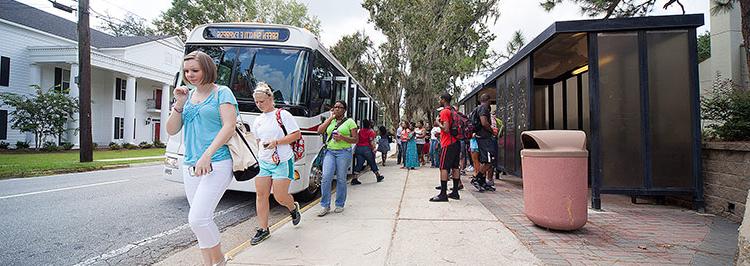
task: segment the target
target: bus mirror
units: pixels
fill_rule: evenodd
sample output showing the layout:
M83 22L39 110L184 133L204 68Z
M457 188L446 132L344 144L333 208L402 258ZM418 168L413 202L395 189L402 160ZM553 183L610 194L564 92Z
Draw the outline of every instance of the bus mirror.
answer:
M319 97L322 99L327 99L331 97L331 81L329 80L321 80L320 88L319 93Z

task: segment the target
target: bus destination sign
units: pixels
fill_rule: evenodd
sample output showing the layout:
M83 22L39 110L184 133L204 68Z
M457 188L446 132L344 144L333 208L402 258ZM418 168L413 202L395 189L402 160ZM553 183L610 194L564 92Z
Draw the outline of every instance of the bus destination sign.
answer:
M224 40L240 40L263 41L274 41L283 42L288 40L290 33L288 29L270 28L260 28L218 27L209 27L204 30L203 36L205 39Z

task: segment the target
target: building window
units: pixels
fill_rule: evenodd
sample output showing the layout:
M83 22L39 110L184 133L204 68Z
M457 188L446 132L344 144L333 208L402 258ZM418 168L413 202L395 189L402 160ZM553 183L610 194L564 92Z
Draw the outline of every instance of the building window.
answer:
M114 140L123 139L124 133L124 118L120 117L115 117L114 120Z
M8 121L7 117L8 111L6 110L0 110L0 139L5 140L7 139L7 131Z
M55 80L54 87L56 91L61 92L67 94L70 92L70 70L55 67Z
M0 86L9 86L9 82L10 62L10 58L6 57L0 57Z
M118 78L116 78L115 83L115 99L118 100L125 100L127 83L127 80Z

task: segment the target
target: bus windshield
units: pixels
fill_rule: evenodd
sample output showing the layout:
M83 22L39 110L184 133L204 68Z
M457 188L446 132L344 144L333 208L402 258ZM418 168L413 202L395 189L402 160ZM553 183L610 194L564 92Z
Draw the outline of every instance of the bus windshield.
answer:
M305 84L305 76L307 72L307 51L298 49L243 46L209 46L187 45L187 53L197 50L203 51L212 57L218 68L217 84L229 87L233 92L238 101L253 101L252 94L256 84L261 81L267 83L274 89L274 101L279 104L292 105L300 105L304 103L302 97Z

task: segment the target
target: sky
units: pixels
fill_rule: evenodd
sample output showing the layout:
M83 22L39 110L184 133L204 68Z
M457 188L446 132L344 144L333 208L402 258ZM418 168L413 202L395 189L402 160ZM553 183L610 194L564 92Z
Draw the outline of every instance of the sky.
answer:
M535 37L555 21L589 19L580 14L579 8L566 1L551 12L545 12L539 5L540 0L507 0L500 2L500 15L496 22L490 27L496 38L491 44L491 48L497 51L505 51L506 44L516 30L521 30L528 43ZM361 5L362 1L358 0L297 0L308 6L310 14L317 16L321 22L321 42L328 47L334 45L341 37L359 31L364 31L377 44L385 42L385 36L378 31L373 24L368 22L369 14ZM103 23L94 16L98 13L103 14L108 13L115 17L124 17L128 12L151 21L157 17L171 6L171 0L89 0L92 10L91 25L95 27ZM705 13L705 25L697 30L701 33L710 29L709 8L710 0L682 0L688 14ZM49 0L18 0L18 1L71 20L76 20L76 15L64 12L53 8ZM676 4L667 11L660 8L667 0L657 0L657 7L651 15L672 15L682 13ZM77 7L77 3L73 0L53 0L60 3ZM466 81L465 84L483 80L484 76L477 76Z

